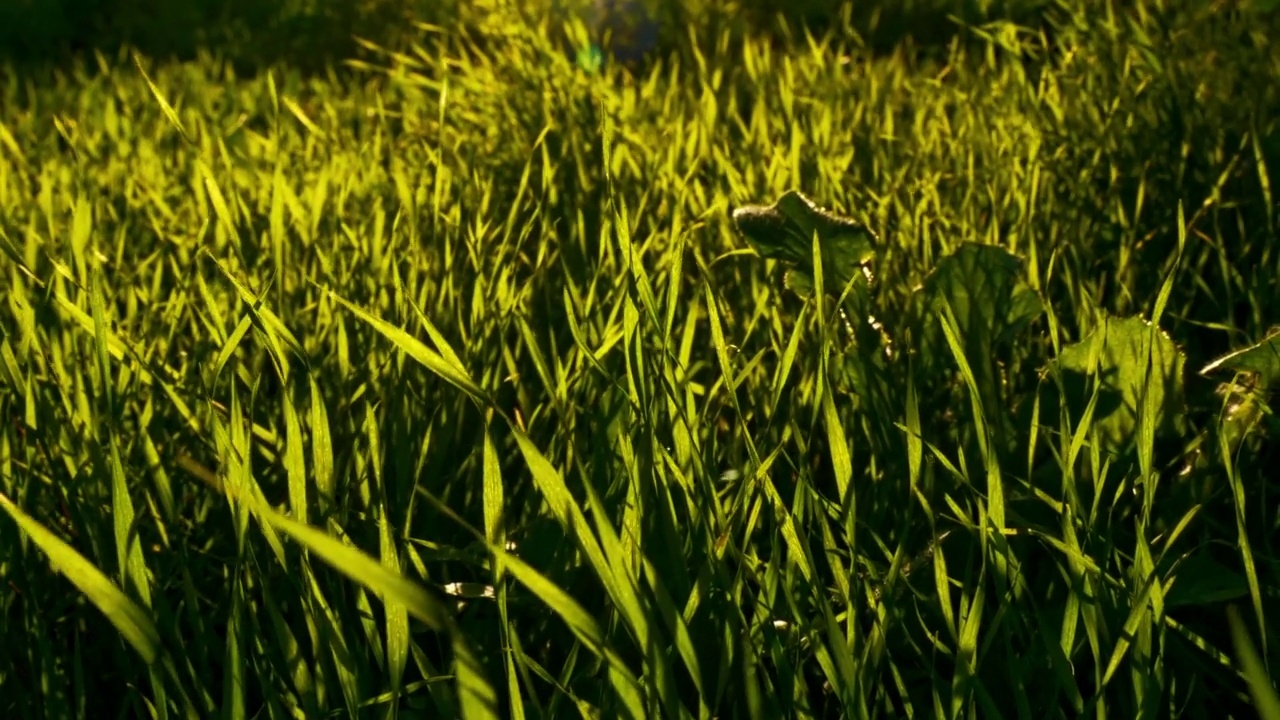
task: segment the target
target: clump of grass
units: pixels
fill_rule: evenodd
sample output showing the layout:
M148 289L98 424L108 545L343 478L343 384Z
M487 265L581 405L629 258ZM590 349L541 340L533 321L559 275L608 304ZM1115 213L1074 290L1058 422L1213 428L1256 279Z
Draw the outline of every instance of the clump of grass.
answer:
M1275 660L1276 559L1269 337L1280 295L1273 249L1278 59L1261 41L1275 14L1211 13L1198 3L1059 4L1043 33L1000 22L965 31L939 54L873 53L836 33L781 42L705 23L643 69L581 70L561 40L586 41L587 24L516 12L496 23L489 14L400 53L377 48L349 74L322 79L284 72L240 79L214 63L101 65L0 109L0 237L5 305L0 315L0 570L7 584L0 680L7 715L354 716L1102 716L1240 717L1269 705L1264 672ZM785 235L785 253L733 221L735 209L792 197L797 188L833 214Z

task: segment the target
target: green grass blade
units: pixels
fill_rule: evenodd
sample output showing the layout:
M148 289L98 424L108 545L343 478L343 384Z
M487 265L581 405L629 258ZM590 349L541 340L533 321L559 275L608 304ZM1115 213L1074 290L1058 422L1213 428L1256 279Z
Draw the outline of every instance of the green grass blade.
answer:
M5 494L0 494L0 507L16 522L18 526L48 557L54 568L70 580L113 624L147 664L153 663L161 653L160 636L152 620L142 608L130 599L97 568L73 548L20 509Z

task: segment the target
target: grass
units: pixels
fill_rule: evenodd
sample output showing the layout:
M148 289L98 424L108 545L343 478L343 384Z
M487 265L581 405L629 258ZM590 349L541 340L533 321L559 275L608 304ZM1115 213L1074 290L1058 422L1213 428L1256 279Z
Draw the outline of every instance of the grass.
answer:
M642 66L583 72L562 40L587 42L587 26L496 0L448 27L424 26L419 46L369 51L342 70L311 77L286 67L242 78L211 56L178 65L104 59L42 84L10 73L0 103L0 510L1 710L6 717L1260 717L1275 720L1280 608L1275 418L1280 261L1273 188L1280 151L1280 57L1267 39L1280 21L1274 10L1185 0L1055 3L1035 29L998 21L962 31L937 52L872 51L849 33L809 34L792 27L770 37L690 11L684 31ZM734 209L768 205L795 189L849 220L783 233L736 221ZM849 234L822 234L857 223L874 232L874 253L848 260Z

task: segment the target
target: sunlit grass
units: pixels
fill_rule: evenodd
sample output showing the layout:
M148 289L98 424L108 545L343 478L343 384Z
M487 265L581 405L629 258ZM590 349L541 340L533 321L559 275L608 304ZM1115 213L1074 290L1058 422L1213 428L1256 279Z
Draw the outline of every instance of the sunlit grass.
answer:
M164 67L141 58L26 90L14 79L0 108L0 420L1 687L4 716L303 717L1246 717L1274 711L1279 572L1272 392L1280 374L1269 332L1280 304L1272 169L1280 159L1280 57L1264 42L1278 15L1213 12L1194 3L1139 3L1127 13L1093 2L1053 7L1043 30L998 23L965 32L941 53L872 53L843 35L768 40L704 17L644 67L583 72L571 50L588 28L529 11L423 31L421 47L371 52L344 75L232 77L212 60ZM824 251L758 256L732 220L734 208L772 203L793 188L876 234L866 277Z

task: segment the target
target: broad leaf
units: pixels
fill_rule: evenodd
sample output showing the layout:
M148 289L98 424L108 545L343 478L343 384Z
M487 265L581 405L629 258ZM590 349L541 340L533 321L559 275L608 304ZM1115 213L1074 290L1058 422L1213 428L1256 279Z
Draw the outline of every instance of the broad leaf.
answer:
M1092 333L1082 341L1064 348L1055 365L1062 371L1073 422L1079 422L1090 396L1091 387L1085 379L1093 374L1101 385L1092 422L1106 450L1118 453L1126 451L1137 437L1139 408L1143 405L1144 381L1147 375L1146 346L1150 341L1151 405L1156 411L1155 428L1168 429L1182 423L1185 402L1183 376L1185 358L1167 335L1139 317L1108 318ZM1091 348L1098 342L1096 368L1091 366Z
M769 206L743 206L733 211L734 223L756 252L763 257L783 261L792 266L794 275L788 276L788 285L802 294L811 290L813 271L813 235L818 235L824 274L824 289L837 295L858 276L870 281L870 266L878 239L873 232L853 219L835 214L820 207L801 193L793 190L786 193L774 204Z
M992 346L1010 340L1013 334L1024 327L1043 311L1039 296L1022 280L1023 270L1021 259L999 246L966 242L955 252L941 260L925 282L925 293L932 306L937 306L944 296L951 306L968 351L990 350Z
M1227 449L1233 453L1243 439L1271 414L1268 405L1280 387L1280 327L1274 327L1263 340L1251 346L1228 354L1207 365L1200 371L1201 375L1234 373L1244 375L1243 382L1228 382L1219 384L1219 394L1226 398L1225 411L1219 418L1218 432L1222 435ZM1273 418L1270 422L1272 429L1275 422Z
M1280 379L1280 327L1271 331L1262 341L1252 346L1229 354L1214 361L1200 371L1203 376L1218 371L1237 373L1256 373L1263 386L1274 387Z
M961 346L979 391L986 415L998 434L1006 433L1007 416L1002 412L1005 403L998 366L1015 335L1043 312L1043 306L1038 296L1023 280L1022 260L1000 246L966 243L953 253L942 259L926 280L922 295L927 315L935 320L946 303L954 314ZM922 355L925 361L950 356L938 322L929 323Z

